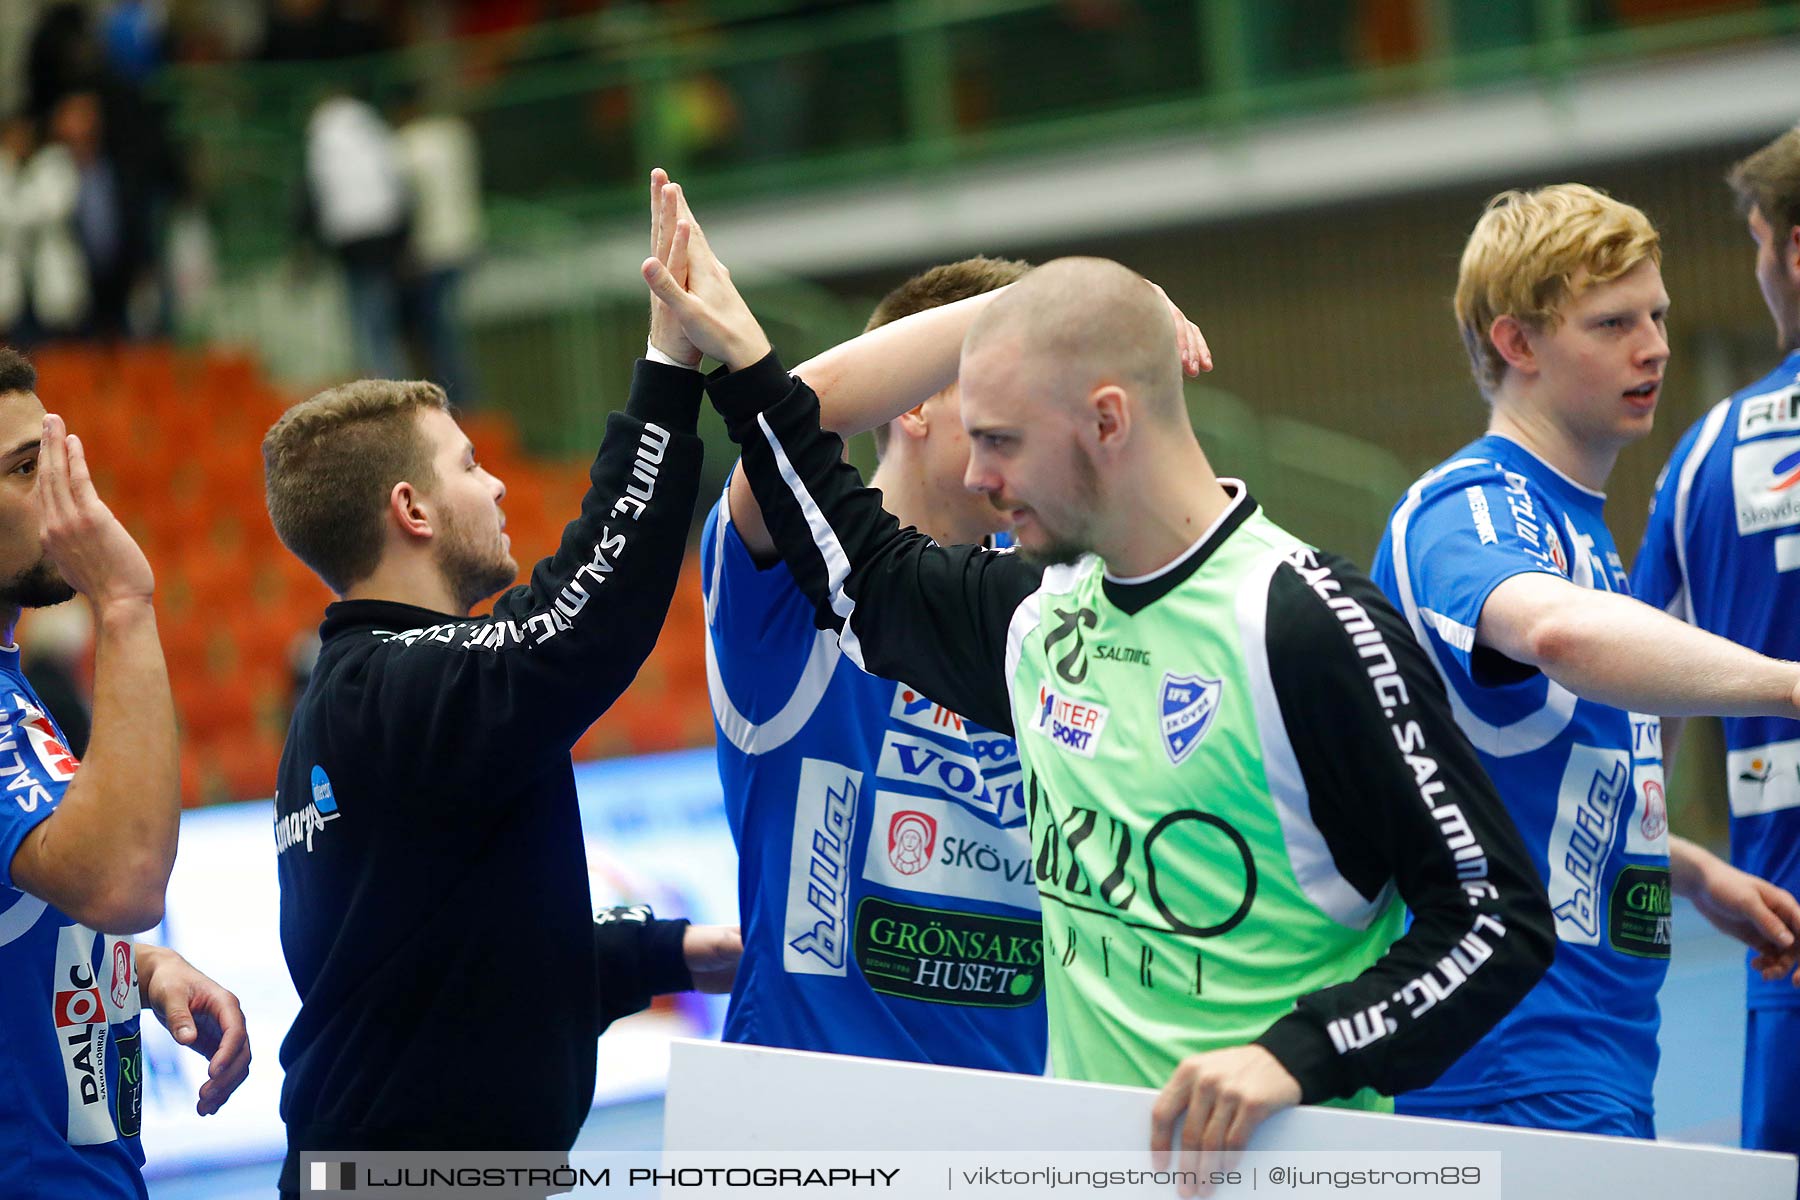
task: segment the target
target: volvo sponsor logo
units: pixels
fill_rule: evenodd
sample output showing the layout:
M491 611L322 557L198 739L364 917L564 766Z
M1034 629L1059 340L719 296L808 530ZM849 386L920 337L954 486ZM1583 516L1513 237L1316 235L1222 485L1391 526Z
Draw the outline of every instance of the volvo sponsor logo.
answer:
M887 843L888 858L895 870L906 876L917 875L929 865L937 843L938 834L936 821L928 815L914 810L903 810L894 814L889 823Z

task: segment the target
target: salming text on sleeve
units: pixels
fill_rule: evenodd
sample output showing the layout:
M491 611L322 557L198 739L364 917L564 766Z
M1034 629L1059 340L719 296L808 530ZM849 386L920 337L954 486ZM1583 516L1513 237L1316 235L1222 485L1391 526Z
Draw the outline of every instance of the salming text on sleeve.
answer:
M560 1150L569 1147L591 1104L603 991L628 1000L643 990L641 973L667 979L680 964L646 961L635 939L612 964L600 963L569 749L628 684L654 644L676 582L698 485L702 446L694 431L702 384L696 372L640 362L625 412L611 415L581 509L553 555L534 566L529 583L503 594L490 617L466 619L383 601L342 601L327 610L318 665L295 710L280 768L275 821L283 948L302 1006L280 1052L285 1072L281 1111L290 1133L282 1186L290 1188L303 1150L461 1147ZM664 960L680 952L678 937L653 943Z

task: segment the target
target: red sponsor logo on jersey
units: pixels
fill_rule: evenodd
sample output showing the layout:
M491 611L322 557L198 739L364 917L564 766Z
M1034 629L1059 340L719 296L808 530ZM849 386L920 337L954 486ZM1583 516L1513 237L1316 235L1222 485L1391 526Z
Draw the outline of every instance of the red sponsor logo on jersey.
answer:
M105 1023L106 1017L101 995L97 987L62 990L55 993L54 1002L55 1025L60 1028Z
M45 714L33 707L26 706L23 724L37 757L44 768L55 780L69 782L80 765L78 760L62 743L58 734Z
M927 814L912 810L900 810L892 817L888 834L888 854L891 864L901 874L911 876L923 871L930 863L937 843L938 833L936 820Z
M111 998L115 1007L123 1008L127 1003L132 982L132 948L129 942L121 940L114 944L112 959L113 966L111 985Z
M1552 526L1545 524L1544 529L1545 540L1550 559L1558 572L1566 577L1570 576L1570 563L1560 537Z

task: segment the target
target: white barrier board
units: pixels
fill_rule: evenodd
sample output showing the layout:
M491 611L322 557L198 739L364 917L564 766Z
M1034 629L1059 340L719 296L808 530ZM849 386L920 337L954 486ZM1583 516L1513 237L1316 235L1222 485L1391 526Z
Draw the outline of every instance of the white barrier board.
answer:
M1120 1152L1146 1148L1155 1091L877 1060L680 1040L673 1044L663 1133L665 1154L706 1151L749 1151ZM1732 1200L1794 1200L1797 1164L1793 1156L1301 1107L1266 1121L1251 1142L1250 1151L1363 1155L1373 1152L1498 1152L1503 1193L1510 1200L1652 1200L1656 1198L1728 1197Z

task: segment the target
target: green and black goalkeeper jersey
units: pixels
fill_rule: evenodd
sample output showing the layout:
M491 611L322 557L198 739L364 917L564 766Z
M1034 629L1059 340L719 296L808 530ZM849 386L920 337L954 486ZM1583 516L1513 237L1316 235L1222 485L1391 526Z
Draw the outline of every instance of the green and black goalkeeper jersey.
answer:
M1497 796L1451 716L1442 684L1402 620L1354 566L1310 548L1266 518L1240 484L1225 516L1181 557L1150 577L1116 580L1096 557L1046 571L1013 554L938 545L894 521L841 457L841 442L819 429L816 397L770 359L711 383L777 545L847 655L872 673L904 678L935 700L997 730L1014 731L1025 773L1034 871L1042 899L1053 1063L1063 1077L1158 1086L1187 1054L1255 1042L1270 1050L1302 1085L1304 1099L1381 1108L1384 1096L1429 1083L1524 995L1548 966L1553 948L1545 893Z

